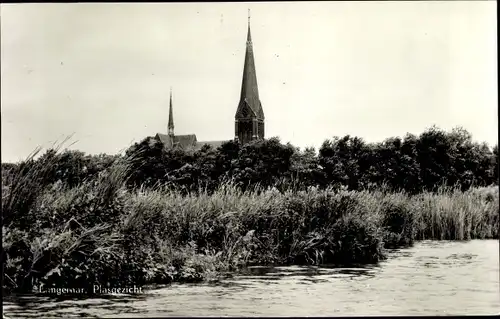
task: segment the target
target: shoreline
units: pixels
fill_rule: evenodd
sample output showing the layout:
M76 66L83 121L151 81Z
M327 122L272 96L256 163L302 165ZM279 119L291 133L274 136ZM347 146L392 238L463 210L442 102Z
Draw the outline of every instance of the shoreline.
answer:
M123 193L117 197L117 213L107 224L95 225L95 216L77 207L69 221L58 227L44 228L33 234L16 227L4 229L5 250L11 260L18 260L19 268L24 257L34 261L24 270L6 268L10 281L17 284L18 290L11 284L10 289L27 292L42 284L47 287L85 287L90 290L90 283L98 283L104 288L108 282L120 287L143 286L152 283L163 284L193 282L215 279L222 274L235 274L245 266L313 265L328 264L337 266L376 264L387 257L387 250L409 247L421 239L441 240L460 240L498 238L498 199L490 201L483 191L454 192L439 194L410 195L378 192L323 191L278 193L269 191L256 195L227 189L217 194L185 197L171 192L151 191L144 193ZM72 198L73 189L61 193L59 189L48 199L61 206L60 196ZM43 212L32 216L38 224L49 216ZM39 247L33 253L31 247Z
M331 269L365 269L379 266L380 262L375 264L367 264L345 265L326 264L316 265L298 265L294 264L286 265L251 265L231 272L219 273L214 278L201 279L197 281L173 281L169 283L149 283L139 286L134 285L131 287L116 287L115 289L134 291L133 293L128 293L112 292L113 288L107 288L99 287L99 291L95 291L89 295L88 291L81 292L87 288L46 288L44 292L36 291L23 293L3 292L3 301L15 304L30 302L30 300L37 300L37 302L49 301L56 302L62 302L74 300L103 299L119 299L124 298L139 299L148 295L148 292L180 285L193 285L201 284L216 285L224 280L252 274L251 269L260 269L264 270L285 268L296 267L300 269L314 270ZM459 242L468 243L472 241L498 241L498 238L487 238L483 239L459 240L418 240L414 243L431 242L438 244L447 243L455 243ZM414 246L391 249L386 249L386 258L397 258L397 256L390 256L391 252L404 251ZM74 291L71 293L46 293L56 289Z

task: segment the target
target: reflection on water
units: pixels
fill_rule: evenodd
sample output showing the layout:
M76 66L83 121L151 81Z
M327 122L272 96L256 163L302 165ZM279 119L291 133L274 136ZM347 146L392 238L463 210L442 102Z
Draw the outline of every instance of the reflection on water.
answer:
M4 299L4 313L13 318L20 317L39 318L43 316L58 317L76 316L81 317L112 317L213 316L320 316L343 315L411 315L462 314L500 314L499 273L499 244L497 240L488 241L446 242L427 241L418 243L411 249L390 251L388 259L377 265L355 268L310 267L252 267L231 278L212 283L175 285L149 290L140 295L88 299L56 301L40 297L22 297L15 303Z

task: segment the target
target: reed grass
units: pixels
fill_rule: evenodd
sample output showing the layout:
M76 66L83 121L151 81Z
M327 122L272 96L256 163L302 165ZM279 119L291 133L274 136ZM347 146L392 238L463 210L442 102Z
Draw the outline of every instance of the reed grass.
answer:
M76 287L96 284L105 285L159 283L202 280L252 264L328 264L345 265L375 263L385 258L386 249L406 247L421 239L458 240L498 238L499 222L499 187L473 189L465 192L443 188L436 193L410 195L403 192L391 193L384 190L356 191L311 188L305 191L265 189L243 191L230 182L223 184L214 192L185 193L165 187L130 190L125 187L133 158L119 159L96 179L71 188L64 185L48 184L45 175L53 157L47 156L43 163L28 161L21 166L10 185L2 185L3 253L6 263L3 289L26 292L38 285Z

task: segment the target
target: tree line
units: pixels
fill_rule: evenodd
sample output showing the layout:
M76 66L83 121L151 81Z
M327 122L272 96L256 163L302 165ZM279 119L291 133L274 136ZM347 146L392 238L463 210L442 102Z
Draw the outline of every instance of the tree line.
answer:
M279 190L301 190L310 187L324 188L328 187L358 190L382 187L389 190L416 193L435 190L442 185L456 187L465 190L473 186L485 186L498 183L498 144L491 149L487 144L473 141L471 134L462 128L456 128L448 132L432 126L418 136L409 133L404 138L393 137L378 143L367 143L361 138L347 135L326 140L317 152L312 148L299 149L288 143L283 145L277 137L242 145L230 140L214 150L208 144L196 151L187 151L180 149L165 149L162 143L150 137L132 145L123 155L87 155L78 151L65 151L60 153L50 150L33 162L57 158L56 164L51 170L51 182L60 181L70 187L85 182L90 182L107 169L115 160L126 158L131 166L127 184L129 188L168 186L188 192L203 190L213 191L224 183L230 181L242 189L275 187ZM9 177L31 163L24 162L17 164L2 164L2 178L4 185L8 183Z

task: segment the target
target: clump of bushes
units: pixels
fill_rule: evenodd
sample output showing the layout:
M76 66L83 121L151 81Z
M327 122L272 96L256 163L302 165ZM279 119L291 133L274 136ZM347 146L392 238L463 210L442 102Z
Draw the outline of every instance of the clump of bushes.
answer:
M389 194L382 202L383 217L382 222L386 230L384 241L387 248L407 247L413 245L416 235L417 228L416 223L416 216L418 212L413 204L413 200L410 198L401 194Z

